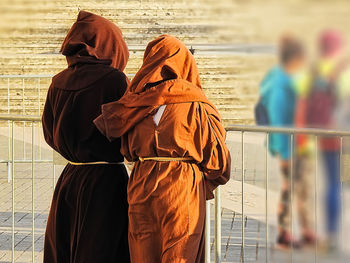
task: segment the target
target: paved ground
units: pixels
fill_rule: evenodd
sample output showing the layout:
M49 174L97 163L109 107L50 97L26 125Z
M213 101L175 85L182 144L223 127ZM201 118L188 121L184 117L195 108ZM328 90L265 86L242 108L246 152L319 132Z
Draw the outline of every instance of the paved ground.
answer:
M267 253L268 262L315 262L315 255L312 250L302 251L295 251L293 255L289 252L284 252L274 249L274 244L276 232L276 223L275 216L279 179L276 164L272 159L268 160L270 174L268 196L268 238L266 243L265 205L264 172L264 156L263 137L249 135L245 137L246 156L245 161L246 173L244 218L245 222L245 247L242 251L241 240L242 227L241 204L241 148L239 134L229 134L229 144L232 155L232 180L222 190L222 262L265 262ZM32 176L30 163L16 163L15 168L15 262L31 262L32 254L32 212L31 208L32 194ZM53 165L48 163L35 163L35 209L34 216L35 220L34 249L35 262L42 262L43 237L54 184ZM11 228L12 223L11 200L12 182L8 182L8 175L7 164L0 162L0 262L11 262L11 240L12 235ZM27 143L23 145L23 127L15 127L15 159L31 158L31 145L29 144L31 136L31 130L26 128L24 139ZM36 137L35 155L36 159L52 159L52 153L42 141L39 145L39 130L37 130ZM0 128L0 159L7 159L8 153L8 131ZM319 262L347 262L345 254L329 255L318 253L317 258ZM212 204L211 215L211 250L213 261L214 243L214 208ZM56 174L58 175L63 166L56 166Z

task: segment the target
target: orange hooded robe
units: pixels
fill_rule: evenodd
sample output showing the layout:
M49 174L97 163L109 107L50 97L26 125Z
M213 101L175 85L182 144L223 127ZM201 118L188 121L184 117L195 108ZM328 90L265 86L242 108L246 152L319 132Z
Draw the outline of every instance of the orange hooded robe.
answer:
M101 161L114 162L122 162L124 159L120 152L121 141L119 138L110 143L97 129L92 121L101 113L101 105L110 102L120 99L127 87L127 78L123 72L127 62L129 54L126 44L118 27L111 22L101 17L82 10L63 43L61 51L67 58L68 68L64 70L55 76L49 89L42 119L44 134L47 143L69 161L80 163ZM54 193L45 234L44 263L63 263L130 262L128 244L128 221L127 188L128 174L123 164L77 165L67 164L57 182Z
M208 101L201 88L198 72L194 58L184 44L175 38L167 35L163 35L148 44L144 54L143 65L132 81L125 95L118 101L103 105L102 114L95 121L96 127L111 140L122 136L122 144L121 151L127 160L136 162L130 177L128 185L129 219L129 241L131 261L135 263L176 262L202 262L204 249L205 200L213 197L213 190L219 185L228 182L230 174L230 155L225 143L225 132L218 113L214 106ZM138 157L189 157L192 161L162 161L152 160L140 161ZM161 105L167 105L157 126L153 117Z

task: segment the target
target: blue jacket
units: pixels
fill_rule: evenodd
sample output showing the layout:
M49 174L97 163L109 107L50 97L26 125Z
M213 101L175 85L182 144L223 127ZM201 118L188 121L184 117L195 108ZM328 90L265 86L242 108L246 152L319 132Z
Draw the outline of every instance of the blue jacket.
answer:
M296 99L296 94L291 77L280 66L276 66L269 71L261 83L260 88L260 94L262 102L266 109L268 114L269 120L271 126L288 127L292 127L294 124L294 118ZM280 155L281 159L287 160L291 158L290 135L274 133L269 135L269 150L272 155Z

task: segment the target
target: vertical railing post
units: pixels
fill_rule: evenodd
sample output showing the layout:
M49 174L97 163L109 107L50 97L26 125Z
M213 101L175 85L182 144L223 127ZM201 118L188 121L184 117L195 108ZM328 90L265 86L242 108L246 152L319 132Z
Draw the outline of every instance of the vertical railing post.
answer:
M12 121L11 124L11 142L12 154L11 159L12 181L12 219L11 238L12 236L11 243L11 256L12 262L15 262L15 189L14 170L15 159L14 152L15 154L14 147L14 121Z
M38 81L38 113L40 116L41 110L41 86L40 88L41 84L40 82L41 80L39 76Z
M38 114L40 117L41 111L41 80L39 76L38 81ZM38 133L39 137L38 135L39 151L39 158L41 161L42 157L41 142L40 132L41 128L41 122L39 122L38 125Z
M244 157L245 153L244 140L244 133L242 130L241 135L241 164L242 168L241 175L241 209L242 213L241 217L242 223L241 228L242 226L241 239L241 248L243 261L245 257L244 258L245 238L245 223L244 216L245 218L244 203L245 199L244 196L244 192L245 174L245 170Z
M269 138L269 134L267 131L266 136L266 142L265 161L265 226L265 242L266 246L265 251L265 262L268 263L268 246L269 242L268 237L269 237L268 232L268 189L269 185L268 166L268 156Z
M35 155L35 122L32 122L32 154L31 152L32 161L31 165L33 166L31 168L32 172L32 262L34 263L35 261L35 167L34 163Z
M8 183L12 181L12 177L11 168L12 170L10 163L11 165L11 140L11 136L9 136L8 154L8 159L7 166L8 174L7 178ZM8 127L11 134L11 129L9 124L9 127Z
M7 99L8 113L9 115L10 113L10 78L6 79L8 80L7 85L7 95L8 93Z
M22 115L25 115L25 81L23 77L22 80ZM25 124L27 123L23 122L23 159L26 160L26 151L25 134Z
M221 263L221 204L220 187L217 187L215 191L215 263Z
M340 140L340 151L339 164L340 166L339 173L340 187L341 185L340 192L340 198L341 206L340 204L341 209L340 218L340 232L341 248L343 252L344 250L344 204L344 198L343 179L343 138L341 135Z
M54 193L56 182L56 170L55 167L56 169L55 163L54 165L55 160L53 160L53 193Z
M9 119L8 124L8 158L9 162L7 163L8 173L8 183L12 180L11 171L10 161L11 157L11 122ZM7 93L8 95L7 100L7 104L8 110L7 108L7 113L10 114L10 78L8 78L7 89Z
M25 115L25 81L23 77L22 80L22 114Z
M315 213L314 218L315 216L315 232L316 236L315 247L315 252L314 259L315 263L318 261L317 252L318 254L318 237L317 239L318 233L318 137L316 134L315 139L315 169L314 186L315 184L314 202L315 210L314 208Z
M290 147L291 160L290 161L290 222L291 232L292 238L294 235L293 216L293 212L294 192L294 134L291 134L290 141L291 146ZM291 245L291 262L293 263L294 259L294 248L292 243Z
M205 228L205 263L210 263L210 202L208 201L206 201L206 211Z

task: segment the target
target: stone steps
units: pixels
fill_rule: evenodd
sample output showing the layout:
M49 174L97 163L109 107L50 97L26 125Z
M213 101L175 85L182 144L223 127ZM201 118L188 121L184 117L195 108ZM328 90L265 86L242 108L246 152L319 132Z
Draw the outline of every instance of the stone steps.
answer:
M209 99L215 104L222 115L225 124L234 123L250 123L253 121L252 108L257 99L257 89L262 74L274 60L272 56L225 55L203 55L198 52L195 55L201 78L201 82L204 90ZM9 55L1 59L1 64L9 66L8 70L13 70L20 65L25 65L23 72L27 74L32 74L49 73L54 74L66 67L66 62L63 56L56 54L46 55L34 55L27 57ZM38 89L37 79L25 79L25 109L26 114L38 114L38 108L39 98L37 97ZM11 113L21 114L23 105L23 93L22 88L23 82L19 79L10 79L11 95L10 103ZM135 48L141 51L130 52L130 59L126 71L132 75L138 70L142 60L142 45ZM7 79L0 79L0 108L7 108ZM45 101L47 88L50 82L50 78L41 79L41 84L40 109L42 109ZM8 112L4 110L3 113Z
M220 42L214 32L222 19L215 18L212 14L223 9L222 2L214 5L208 1L197 1L172 3L168 1L157 1L157 5L150 1L120 1L117 6L113 1L91 1L74 1L74 3L66 1L45 2L35 1L11 2L7 1L3 7L4 16L0 33L0 54L20 52L24 54L39 53L57 51L67 32L75 20L79 8L90 7L86 10L102 15L116 23L122 28L127 44L138 43L146 43L160 34L167 33L175 35L184 41L194 43L209 43L208 39L213 39L213 42ZM225 17L221 14L220 18Z
M66 64L64 57L57 54L67 32L75 20L79 9L100 14L116 23L122 30L128 45L136 47L136 51L131 50L126 72L131 76L137 71L142 62L143 50L148 42L163 33L173 34L186 43L187 46L202 44L221 44L274 43L282 31L293 28L301 36L309 40L314 32L331 23L341 29L347 29L350 24L345 6L346 0L338 0L336 4L311 1L300 5L300 1L286 0L282 6L278 0L269 0L263 3L258 0L243 1L235 0L222 0L218 1L206 0L179 1L127 0L110 1L102 0L78 0L74 1L60 0L3 0L1 8L0 35L0 75L22 74L35 75L53 75L65 68ZM225 123L251 123L253 119L253 107L257 99L259 83L267 70L276 61L273 54L262 55L257 52L249 56L249 51L236 54L232 50L228 52L196 52L195 56L201 77L202 86L209 99L218 107ZM37 80L25 80L25 106L27 114L37 114L40 102L41 110L51 78L41 78L39 99ZM23 100L22 80L10 79L11 112L21 113ZM0 78L0 112L7 113L7 79Z

